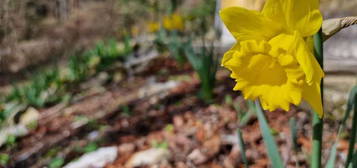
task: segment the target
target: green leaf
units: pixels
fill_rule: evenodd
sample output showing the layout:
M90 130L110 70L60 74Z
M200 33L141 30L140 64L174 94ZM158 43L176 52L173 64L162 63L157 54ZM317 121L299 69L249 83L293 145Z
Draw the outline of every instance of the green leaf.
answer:
M16 145L16 136L12 135L8 135L6 139L6 144L8 147L12 147Z
M133 113L130 108L129 106L122 106L122 110L121 114L124 116L129 117L133 115Z
M354 103L355 99L356 101L357 91L357 86L353 87L355 88L352 88L351 92L350 92L347 104L347 108L346 109L344 118L342 122L342 124L345 124L347 120L350 115L350 113L352 110Z
M352 167L356 167L357 165L357 152L355 152L353 156L352 163Z
M181 65L183 65L186 61L185 52L185 48L190 47L192 47L190 41L187 43L181 42L177 33L178 32L171 32L170 35L171 37L169 43L168 41L167 48L169 49L170 53L170 55L174 57L177 62Z
M233 104L233 100L231 95L225 95L225 99L224 97L225 101L224 99L225 104L231 106Z
M2 166L6 166L7 164L10 160L10 156L7 154L1 153L0 156L0 165Z
M242 138L242 133L240 129L238 128L237 132L238 134L239 143L242 159L244 163L245 167L246 168L250 167L249 166L248 161L246 155L246 149L243 137Z
M246 125L251 119L251 118L255 116L256 107L255 106L254 101L248 100L246 103L248 107L248 110L246 111L242 111L239 106L238 103L235 103L234 106L235 110L241 115L239 115L240 121L239 119L239 124L241 127Z
M169 145L167 141L163 141L159 142L159 141L154 140L152 141L151 142L151 146L155 148L164 149L168 149Z
M57 158L52 159L49 164L48 167L51 168L60 168L64 163L64 159L62 158L57 157Z
M190 41L185 44L185 54L187 58L191 65L198 75L200 79L201 83L200 91L199 96L202 99L207 103L211 103L213 98L213 91L215 82L215 78L218 66L218 57L214 54L213 49L213 47L202 47L200 51L195 51L192 46L192 44Z
M357 98L355 96L357 92L357 86L355 87L354 87L350 93L350 95L347 103L347 107L343 118L340 123L338 130L337 137L333 146L331 147L330 154L328 161L326 165L326 168L334 168L336 159L337 149L337 145L340 138L342 132L345 127L346 129L346 122L350 115L350 111L352 110L353 106L353 100ZM349 163L346 163L346 167L348 164Z
M330 155L328 161L326 165L326 168L334 168L335 166L336 157L337 151L337 143L338 142L334 143L331 149Z
M268 156L272 164L272 167L277 168L284 168L284 165L281 158L280 154L279 154L277 145L273 136L271 133L271 130L265 117L262 109L260 105L259 101L256 101L256 110L259 123L264 142L267 149Z
M355 147L357 131L357 97L357 86L355 86L350 93L350 95L348 101L346 113L347 113L343 121L343 123L346 123L346 121L349 115L350 111L352 111L353 108L354 110L354 111L352 123L351 138L350 136L348 152L345 167L347 168L348 166L351 162L353 158L355 151L354 147Z
M347 107L343 118L341 122L340 123L337 135L337 137L334 144L331 149L330 154L328 161L326 165L326 168L333 168L335 165L336 156L337 152L337 145L340 138L342 132L345 127L346 129L346 122L348 119L353 108L354 104L354 100L356 100L357 88L357 86L356 86L351 90L347 104ZM351 155L349 151L348 155L345 165L345 167L349 167L351 164ZM354 159L353 157L352 161ZM348 150L350 151L351 149ZM353 138L353 135L352 136Z
M200 55L196 54L194 50L190 41L188 42L184 45L184 48L185 54L189 62L195 71L200 71L201 68L202 70L202 61L200 57Z
M88 144L83 148L83 152L86 153L92 152L98 149L98 147L97 143L93 142L92 142Z
M292 118L289 120L289 124L291 133L291 140L293 145L293 149L296 153L298 149L298 147L297 138L298 140L297 133L297 128L296 119L294 118Z

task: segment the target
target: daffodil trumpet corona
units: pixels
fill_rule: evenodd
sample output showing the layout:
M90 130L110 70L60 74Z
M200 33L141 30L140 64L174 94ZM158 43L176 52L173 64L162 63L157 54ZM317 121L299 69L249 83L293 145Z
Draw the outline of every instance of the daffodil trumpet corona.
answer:
M279 108L289 110L290 104L299 105L302 100L308 102L314 111L321 117L323 116L323 111L320 88L320 84L324 74L322 69L313 54L313 43L312 36L321 28L322 22L322 17L319 8L319 0L267 0L263 8L260 12L235 6L222 9L220 13L221 19L235 38L237 42L230 50L226 52L222 60L222 65L231 71L231 77L237 82L233 90L240 90L246 99L259 99L262 105L263 109L272 111Z

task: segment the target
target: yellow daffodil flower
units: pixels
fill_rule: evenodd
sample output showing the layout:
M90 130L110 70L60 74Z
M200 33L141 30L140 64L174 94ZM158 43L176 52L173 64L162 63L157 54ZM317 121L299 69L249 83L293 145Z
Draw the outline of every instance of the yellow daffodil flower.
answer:
M168 30L178 30L180 31L184 30L185 26L184 24L184 20L182 16L176 13L168 16L165 16L163 19L163 27Z
M318 8L319 0L267 0L261 12L246 9L239 7L232 7L224 9L220 13L223 21L232 34L239 41L224 56L221 64L232 71L231 77L235 79L237 83L233 90L241 90L246 99L255 99L259 98L264 109L272 111L278 108L289 110L289 103L299 105L302 99L308 102L321 118L323 113L320 89L320 83L324 74L313 54L312 47L306 42L311 40L311 36L317 32L320 28L322 23L322 17Z
M149 33L150 32L153 33L153 32L157 32L160 28L160 24L157 22L149 22L148 25L147 29Z

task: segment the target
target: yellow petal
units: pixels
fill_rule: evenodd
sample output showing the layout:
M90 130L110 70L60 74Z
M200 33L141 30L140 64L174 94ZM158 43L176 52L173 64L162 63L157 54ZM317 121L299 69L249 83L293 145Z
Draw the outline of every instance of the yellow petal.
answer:
M295 50L296 46L296 40L299 37L287 34L279 34L270 40L269 43L270 45L276 47L274 48L282 49L286 51L290 51ZM293 53L292 55L294 55Z
M264 8L263 6L262 14L267 17L273 20L275 20L285 26L287 26L285 14L283 10L282 5L280 1L281 0L267 0L265 3Z
M304 39L299 39L297 43L296 50L296 56L297 60L301 66L304 72L305 72L306 78L307 83L310 84L313 82L315 82L320 81L323 76L324 76L324 72L311 51L303 40Z
M265 17L257 11L253 11L249 10L239 7L232 7L224 9L220 12L221 18L229 30L236 39L241 41L246 40L268 40L279 33L282 29L280 24L269 19Z
M222 59L221 64L223 67L224 65L224 64L232 58L233 54L237 52L238 51L240 47L239 43L236 43L232 48L225 53Z
M263 105L263 109L271 111L273 111L279 108L280 108L286 111L289 111L289 102L287 98L287 93L288 95L290 91L284 86L272 86L268 87L263 87L260 92L262 95L260 99L265 105Z
M319 0L278 0L280 1L283 12L285 15L285 17L288 29L292 32L296 30L300 32L303 37L305 37L310 36L316 33L320 28L322 24L322 16L319 10ZM272 6L271 4L275 2L277 0L268 0L267 4ZM279 19L279 15L272 15L274 20Z
M287 91L285 92L290 93L286 96L291 99L290 100L289 102L294 103L292 104L299 105L301 103L302 95L302 88L293 86L294 85L286 85L286 89Z
M222 9L235 6L241 6L241 2L238 0L221 0L221 7Z
M298 35L298 32L293 35L281 34L275 37L270 41L268 42L273 46L275 46L286 50L290 54L296 57L296 59L305 73L307 83L311 85L313 81L319 81L324 75L324 73L316 59L313 54L311 50L308 46L306 42Z
M259 11L262 7L264 3L264 0L221 0L221 7L222 9L235 6L238 6L253 10L257 10Z
M308 103L312 108L319 116L321 118L323 117L324 111L323 113L323 108L321 96L320 87L320 81L310 85L305 85L303 91L303 99L308 102Z
M296 29L301 33L303 37L306 37L311 36L318 32L322 25L323 19L320 11L318 10L314 10L307 15L299 20L296 25Z

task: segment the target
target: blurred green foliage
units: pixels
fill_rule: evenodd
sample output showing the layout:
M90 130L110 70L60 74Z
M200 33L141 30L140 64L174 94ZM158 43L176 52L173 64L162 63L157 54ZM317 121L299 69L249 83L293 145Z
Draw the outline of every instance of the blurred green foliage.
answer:
M89 153L94 151L98 149L98 144L95 142L91 142L89 143L85 146L83 147L79 147L75 148L75 151L81 153Z
M355 86L351 91L349 97L347 105L346 113L344 118L342 122L344 124L346 124L347 118L349 118L351 111L353 112L352 122L350 139L349 141L349 145L347 157L345 167L357 167L357 151L355 147L357 135L357 86Z
M167 141L163 141L159 142L159 141L154 140L151 142L151 146L155 148L166 149L168 149L169 145Z
M185 44L185 51L187 58L191 65L198 75L200 80L200 86L199 97L207 103L211 103L213 100L213 91L216 79L216 74L218 66L218 57L214 54L213 47L207 47L203 46L197 51L196 52L192 46L191 42L189 42Z
M127 117L129 117L133 115L133 111L131 110L129 106L122 106L121 109L121 115Z
M187 14L186 18L189 22L189 26L187 26L191 29L188 31L197 36L202 36L206 34L211 28L212 30L212 25L214 25L214 21L216 6L216 0L204 0L206 1L193 10L192 10Z
M0 153L0 165L3 166L7 165L7 164L10 160L10 156L7 154L2 153L1 155Z
M64 159L59 157L55 157L57 158L53 158L50 162L48 166L50 168L58 168L62 167L62 166L64 163Z
M55 68L42 71L34 75L28 83L21 85L13 85L13 88L10 94L6 96L0 109L0 122L4 121L9 116L10 116L14 108L4 108L6 104L12 103L16 104L20 104L37 108L41 108L62 102L69 101L71 88L77 87L78 83L83 81L96 74L107 69L108 67L117 62L122 62L126 61L127 57L132 53L131 40L132 39L126 35L123 42L118 42L112 39L106 42L98 42L94 49L88 51L78 55L74 55L69 58L67 66L63 68Z
M185 43L181 42L178 36L177 32L172 32L171 38L168 43L167 46L168 50L169 49L171 56L173 56L177 62L181 65L183 65L186 61L185 52L185 48L188 46Z
M15 146L16 144L16 136L12 135L11 135L9 136L8 136L5 143L7 148L11 148Z
M60 101L63 96L60 92L64 89L59 77L59 72L57 68L43 72L40 74L36 74L30 82L30 83L22 87L14 86L13 92L5 99L8 101L12 101L23 104L26 104L37 107L43 107L49 104Z

